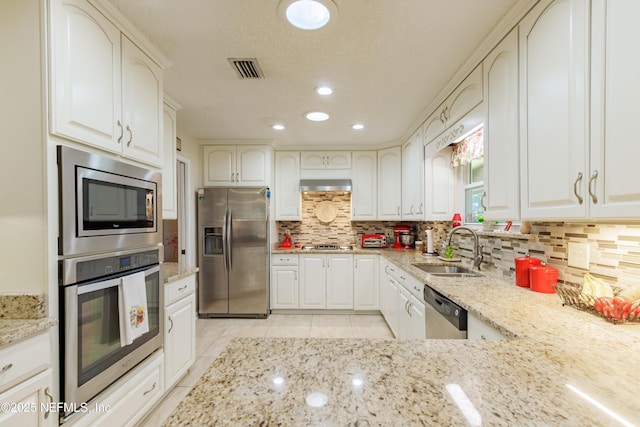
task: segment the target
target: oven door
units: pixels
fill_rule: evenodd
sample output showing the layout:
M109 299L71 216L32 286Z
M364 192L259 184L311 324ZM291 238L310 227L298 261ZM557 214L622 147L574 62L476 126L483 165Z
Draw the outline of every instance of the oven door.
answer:
M145 270L145 278L149 319L149 332L136 339L132 344L122 347L120 343L120 328L118 303L119 295L119 287L125 274L96 282L64 287L64 349L62 368L64 377L63 401L71 408L79 408L101 392L161 346L163 337L160 333L162 313L161 298L162 286L159 264Z

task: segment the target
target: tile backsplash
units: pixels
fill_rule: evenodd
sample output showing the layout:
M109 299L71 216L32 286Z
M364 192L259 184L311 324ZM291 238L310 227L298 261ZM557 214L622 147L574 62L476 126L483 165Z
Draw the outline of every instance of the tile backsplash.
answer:
M595 223L541 222L532 224L529 234L521 234L515 225L510 232L479 229L480 243L483 249L483 270L511 282L515 282L515 267L514 258L529 254L540 259L559 270L559 282L582 283L582 278L586 270L567 266L567 242L587 243L590 248L590 272L611 284L623 288L640 284L640 225ZM294 242L306 245L325 243L341 245L359 245L361 233L386 233L392 242L394 225L408 225L414 228L418 240L424 240L426 227L434 227L434 247L439 250L451 226L451 222L351 221L350 194L310 192L302 196L302 212L301 221L277 221L278 241L282 241L285 233L290 234ZM456 234L453 240L454 251L462 257L471 258L473 250L473 239L469 233ZM321 222L315 215L316 206L323 201L331 201L336 209L336 218L328 223Z

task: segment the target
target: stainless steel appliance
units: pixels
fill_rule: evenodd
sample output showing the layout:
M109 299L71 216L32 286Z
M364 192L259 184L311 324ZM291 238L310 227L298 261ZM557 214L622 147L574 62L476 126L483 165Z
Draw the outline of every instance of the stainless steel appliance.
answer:
M161 266L162 248L157 247L146 250L133 250L66 259L60 262L60 321L63 328L60 334L61 401L65 402L64 412L61 416L61 422L69 421L73 414L72 410L80 408L147 357L162 346L163 290L164 286ZM147 301L149 331L125 346L121 346L118 298L124 276L144 271Z
M60 231L58 247L58 253L65 256L101 252L159 244L162 240L161 217L161 176L159 172L142 168L99 155L77 150L66 146L57 146L57 157L59 176Z
M198 310L201 317L267 317L269 310L269 232L268 217L269 207L268 188L203 188L198 190L199 269Z
M427 339L467 339L467 311L426 285L425 286L423 292L425 302L426 336Z

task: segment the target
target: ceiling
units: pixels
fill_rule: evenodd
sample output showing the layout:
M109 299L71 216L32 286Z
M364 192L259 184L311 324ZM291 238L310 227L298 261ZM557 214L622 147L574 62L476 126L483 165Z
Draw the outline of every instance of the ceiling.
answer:
M278 12L278 0L109 0L165 54L173 65L165 71L164 91L184 107L178 113L178 133L202 140L239 141L270 141L277 146L381 146L398 141L422 120L426 109L506 12L520 0L335 0L339 12L326 28L314 31L301 30L289 25ZM240 79L226 58L256 58L265 76L261 79ZM326 111L331 118L324 122L309 122L302 114L312 110ZM333 96L322 97L313 91L320 83L334 87ZM283 123L287 128L278 132L270 127L275 123ZM366 127L358 132L350 127L357 121Z

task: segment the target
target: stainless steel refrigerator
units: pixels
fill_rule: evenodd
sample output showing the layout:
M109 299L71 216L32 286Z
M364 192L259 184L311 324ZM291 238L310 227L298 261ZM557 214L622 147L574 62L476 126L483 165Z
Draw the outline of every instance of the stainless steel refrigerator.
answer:
M199 269L198 310L200 317L267 317L269 310L269 229L268 217L269 207L268 188L203 188L198 190L198 223Z

